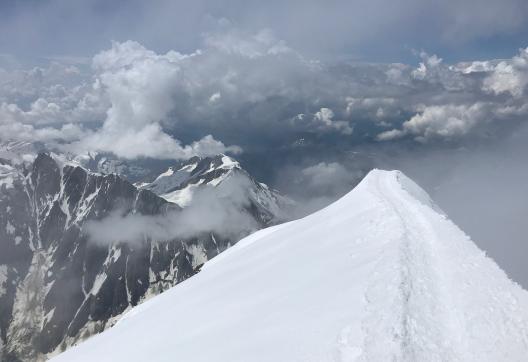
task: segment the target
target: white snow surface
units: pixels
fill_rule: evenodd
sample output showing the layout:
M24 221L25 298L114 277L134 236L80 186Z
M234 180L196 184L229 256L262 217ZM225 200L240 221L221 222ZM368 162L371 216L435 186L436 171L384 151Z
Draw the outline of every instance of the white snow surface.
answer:
M185 187L159 196L163 198L168 201L176 204L182 208L188 206L191 202L193 198L194 191L202 184L202 182L195 184L189 184ZM204 180L199 180L202 181Z
M505 273L436 207L424 191L400 172L373 170L355 189L333 204L305 218L256 232L207 263L198 274L126 313L117 325L56 357L54 362L115 361L318 361L526 361L528 354L528 293L507 278Z
M222 157L222 163L221 168L228 169L237 168L241 167L240 166L239 162L228 156L224 155Z

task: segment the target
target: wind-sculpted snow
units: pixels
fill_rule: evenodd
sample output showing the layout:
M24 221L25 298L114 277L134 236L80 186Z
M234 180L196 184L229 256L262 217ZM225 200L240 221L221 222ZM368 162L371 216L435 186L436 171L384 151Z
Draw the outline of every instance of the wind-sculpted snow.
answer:
M201 272L163 294L129 311L116 326L55 358L53 362L116 361L395 361L525 361L528 354L528 293L509 280L503 271L442 213L438 211L425 192L399 172L374 170L351 192L325 209L299 220L260 231L242 240L235 246L205 264Z

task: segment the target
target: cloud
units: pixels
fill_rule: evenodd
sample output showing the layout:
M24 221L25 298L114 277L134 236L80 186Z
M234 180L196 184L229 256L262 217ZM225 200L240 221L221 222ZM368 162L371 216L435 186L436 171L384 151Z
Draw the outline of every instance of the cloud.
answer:
M489 51L506 47L501 36L525 36L528 7L524 0L448 0L440 2L427 2L416 0L400 0L396 2L385 0L334 0L327 2L316 0L271 1L244 0L197 0L185 3L168 0L158 0L148 4L140 0L121 1L109 3L99 0L88 0L73 3L65 0L48 0L38 2L30 1L13 5L13 1L3 1L0 6L0 47L6 52L27 54L88 56L107 46L110 40L124 41L133 38L152 49L194 49L201 46L200 34L211 31L211 19L227 18L247 33L268 27L294 48L313 55L362 55L384 60L402 56L402 45L414 48L429 47L435 51L444 48L471 56L471 51L485 49Z
M422 89L422 95L417 94L410 99L412 103L407 103L408 99L398 99L398 104L401 108L401 113L411 112L416 113L401 124L401 128L395 128L381 132L375 137L379 141L395 140L409 135L419 142L426 142L434 140L446 140L451 141L459 139L487 137L499 128L515 127L519 121L524 122L527 117L526 86L528 82L528 58L526 49L521 49L520 54L507 60L474 61L445 66L440 58L421 53L422 61L419 66L410 73L411 79L403 84L414 86L416 90ZM397 73L399 82L405 78L402 71Z
M215 140L210 134L189 145L182 146L180 142L164 132L159 124L155 123L151 123L135 129L127 129L125 124L122 130L115 128L108 130L104 128L96 132L85 135L80 140L62 147L67 150L76 153L86 153L92 151L110 152L121 158L128 159L134 159L143 157L147 157L157 159L187 159L194 156L206 156L229 152L236 154L243 152L238 146L230 146L226 147L222 142Z
M56 140L68 141L75 140L84 134L82 128L75 124L70 123L62 124L57 127L45 126L37 127L38 123L42 122L46 124L46 117L50 117L53 121L53 116L60 113L60 108L55 104L50 104L40 98L31 105L31 109L27 111L23 111L15 104L8 104L4 103L0 104L0 133L2 136L0 138L11 139L34 142L37 141L48 142L52 142Z
M9 140L42 141L48 144L68 143L77 140L86 134L87 128L93 127L104 114L107 103L103 97L92 87L90 71L71 65L52 61L45 67L32 67L26 70L20 68L20 63L16 68L14 59L12 65L14 69L0 69L0 140Z
M224 31L213 33L208 33L205 37L205 46L210 49L215 49L222 53L244 57L252 59L270 55L273 56L282 54L293 53L293 50L282 40L277 40L273 32L269 29L263 29L258 31L254 34L249 35L233 27L226 19L219 21Z
M304 183L303 184L309 187L314 192L325 194L330 190L332 194L337 193L333 189L342 187L341 185L347 181L355 179L358 175L353 173L345 168L344 166L336 162L332 162L328 163L324 162L320 162L320 163L307 167L301 170L301 175L302 181L298 179L296 180Z
M218 236L236 239L258 228L256 221L246 209L249 208L249 200L246 194L241 191L247 190L247 178L233 175L228 179L215 188L211 187L198 188L193 194L193 200L190 205L182 209L169 211L164 215L150 216L152 215L131 214L119 209L115 210L108 216L100 220L88 222L83 228L83 232L87 234L92 242L102 244L121 242L134 243L141 243L148 239L169 241L170 240L191 238L201 234L214 233Z
M291 218L302 217L316 211L329 204L350 191L361 179L366 171L363 167L362 163L357 160L353 160L351 165L349 160L337 161L338 157L333 157L336 161L328 162L326 161L314 162L317 157L313 155L307 155L303 161L296 164L289 164L285 167L281 167L279 173L280 179L275 181L280 189L297 202L291 210Z
M485 91L497 94L508 92L515 97L522 97L526 92L526 87L528 84L528 48L520 49L520 54L514 57L510 60L499 62L491 71L484 81L483 88Z
M101 129L85 137L74 145L74 149L94 150L113 153L119 157L128 158L148 157L162 159L185 159L195 155L204 156L225 152L241 152L240 146L225 147L223 143L208 135L188 146L182 146L180 142L164 131L161 124L176 105L175 98L184 80L179 62L188 57L172 51L160 56L135 42L129 41L124 43L113 43L112 49L99 53L94 57L93 66L97 75L96 84L100 84L109 98L111 104Z
M324 130L327 129L332 129L340 132L345 135L351 135L353 131L348 122L344 121L337 121L333 120L334 116L334 112L331 109L323 107L318 111L314 115L314 120L316 124L316 127Z
M312 140L304 145L324 145L331 148L339 144L367 144L373 141L411 140L428 143L447 141L461 145L475 140L501 137L502 132L512 132L528 115L525 84L527 78L526 49L507 60L482 60L449 64L437 56L421 52L418 67L397 63L324 62L310 59L294 49L268 29L246 32L225 21L204 35L202 48L186 53L171 51L159 53L133 41L114 42L111 48L96 54L90 68L53 61L49 66L22 71L1 73L0 94L3 103L5 138L41 133L41 137L73 153L83 153L95 150L115 153L118 157L132 159L144 157L176 159L222 152L263 152L270 144L282 145L271 152L289 152L299 139ZM77 131L60 135L63 128ZM25 132L16 134L22 124Z
M409 134L414 136L417 141L425 142L433 138L450 139L466 135L478 122L482 122L486 120L486 106L480 102L469 106L465 105L452 105L432 106L426 107L421 113L417 114L403 123L402 130L391 130L380 133L376 138L381 141L393 140Z
M0 125L3 139L39 140L74 153L94 151L111 152L122 158L150 157L164 159L177 159L216 154L222 152L241 153L241 148L237 146L226 146L208 134L186 146L163 130L162 122L177 103L175 99L181 79L179 61L186 57L175 52L159 55L134 42L113 43L112 48L95 56L93 62L93 74L83 74L75 67L52 62L48 68L34 68L28 71L5 72L3 82L0 82Z

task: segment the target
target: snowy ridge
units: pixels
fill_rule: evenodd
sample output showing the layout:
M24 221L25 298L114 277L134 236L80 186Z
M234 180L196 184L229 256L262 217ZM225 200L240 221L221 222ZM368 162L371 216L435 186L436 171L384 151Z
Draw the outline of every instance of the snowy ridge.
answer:
M115 327L56 357L53 361L259 361L524 361L528 353L528 293L509 280L503 271L443 214L439 212L425 192L400 172L374 170L351 192L330 206L300 220L262 230L242 240L234 247L205 264L200 273L162 294L130 310Z

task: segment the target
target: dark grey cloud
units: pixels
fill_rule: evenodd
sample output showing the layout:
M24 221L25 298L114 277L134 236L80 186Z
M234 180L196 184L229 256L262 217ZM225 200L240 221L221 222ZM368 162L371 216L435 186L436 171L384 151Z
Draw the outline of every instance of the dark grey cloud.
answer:
M384 60L408 59L408 50L424 48L434 52L442 51L465 57L480 53L481 48L496 52L494 56L509 53L519 45L505 41L504 37L522 37L527 35L528 4L522 0L450 0L438 2L411 0L337 0L323 1L313 0L271 1L241 0L199 0L191 1L157 0L145 2L140 0L116 1L93 0L79 1L58 0L30 1L5 0L0 3L0 46L5 52L41 56L65 55L76 56L88 56L108 46L110 40L123 41L133 39L158 52L164 52L170 49L180 49L187 52L199 47L202 34L216 28L216 19L228 19L239 28L252 32L268 27L294 47L311 56L350 57Z

